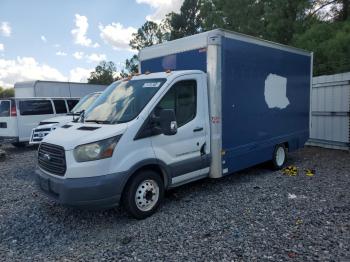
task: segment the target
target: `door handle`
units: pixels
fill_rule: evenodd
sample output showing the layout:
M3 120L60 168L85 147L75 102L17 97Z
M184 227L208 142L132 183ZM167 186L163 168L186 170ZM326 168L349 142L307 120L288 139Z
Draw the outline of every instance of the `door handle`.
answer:
M202 127L197 127L192 131L194 132L198 132L203 131L204 128Z

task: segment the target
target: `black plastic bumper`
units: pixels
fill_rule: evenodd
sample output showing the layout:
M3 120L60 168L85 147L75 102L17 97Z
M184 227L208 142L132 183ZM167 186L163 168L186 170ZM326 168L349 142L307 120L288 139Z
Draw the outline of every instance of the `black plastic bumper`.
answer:
M40 168L36 168L36 180L37 184L42 191L52 199L64 205L85 208L98 209L111 208L119 205L119 203L124 186L125 174L120 173L96 177L80 178L58 178L45 174Z

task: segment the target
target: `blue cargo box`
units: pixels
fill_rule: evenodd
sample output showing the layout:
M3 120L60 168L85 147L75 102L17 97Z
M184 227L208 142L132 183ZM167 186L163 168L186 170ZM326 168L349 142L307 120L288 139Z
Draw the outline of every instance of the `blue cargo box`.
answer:
M153 46L142 50L139 55L141 72L159 72L169 70L202 70L208 74L209 101L210 109L211 131L211 144L214 168L221 170L210 177L218 177L271 159L275 145L284 142L289 151L293 151L304 146L309 137L310 124L310 98L312 71L312 53L292 47L270 42L240 34L219 29Z

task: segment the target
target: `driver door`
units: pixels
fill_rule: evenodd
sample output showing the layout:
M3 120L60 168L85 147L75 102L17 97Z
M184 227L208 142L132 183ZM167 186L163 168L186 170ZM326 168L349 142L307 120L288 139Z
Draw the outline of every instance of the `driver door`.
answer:
M172 177L171 176L172 184L174 185L201 178L209 173L208 148L206 141L208 133L206 129L205 103L208 103L204 95L205 81L203 75L199 74L192 74L194 75L183 76L177 79L162 98L155 108L154 113L162 109L171 109L175 112L178 129L175 135L168 136L161 134L151 138L152 145L157 158L162 161L170 168Z

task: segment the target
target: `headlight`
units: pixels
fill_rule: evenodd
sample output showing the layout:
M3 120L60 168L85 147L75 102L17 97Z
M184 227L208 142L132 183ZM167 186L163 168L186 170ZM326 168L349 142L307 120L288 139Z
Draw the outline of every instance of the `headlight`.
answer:
M74 155L75 159L77 162L81 162L92 161L112 157L115 148L118 142L122 135L118 135L118 136L88 144L77 146L74 150Z

